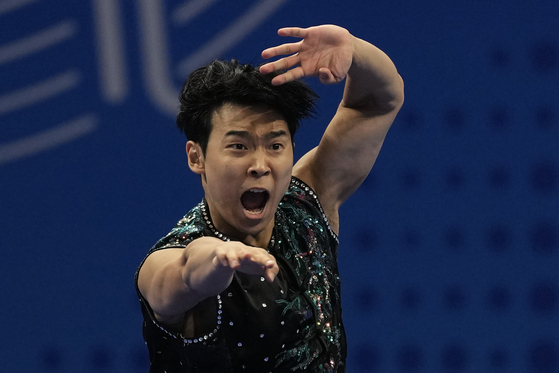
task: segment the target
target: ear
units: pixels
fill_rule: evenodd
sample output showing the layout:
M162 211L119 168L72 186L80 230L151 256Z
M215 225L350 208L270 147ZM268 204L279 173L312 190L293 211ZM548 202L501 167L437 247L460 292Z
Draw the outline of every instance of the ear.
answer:
M200 175L205 172L205 162L203 153L201 147L196 143L192 141L188 141L186 145L186 150L188 161L189 168L195 173Z

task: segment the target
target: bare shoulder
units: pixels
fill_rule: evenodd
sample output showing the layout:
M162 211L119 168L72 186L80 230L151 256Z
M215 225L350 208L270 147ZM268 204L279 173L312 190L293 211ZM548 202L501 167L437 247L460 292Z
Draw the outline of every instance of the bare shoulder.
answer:
M169 248L155 251L148 256L140 268L138 275L138 285L140 292L147 300L154 277L159 270L171 262L179 260L182 257L184 249L182 248Z
M321 174L327 170L321 170L320 167L321 163L316 161L318 147L315 147L298 160L293 169L292 174L310 186L316 193L333 231L337 234L339 233L339 215L338 213L339 205L335 196L331 189L321 181Z

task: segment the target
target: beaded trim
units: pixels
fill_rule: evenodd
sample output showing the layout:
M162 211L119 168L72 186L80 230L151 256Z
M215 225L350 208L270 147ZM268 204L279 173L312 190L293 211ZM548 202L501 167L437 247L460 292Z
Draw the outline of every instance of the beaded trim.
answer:
M210 229L215 236L227 242L231 240L230 239L216 229L211 221L209 217L209 213L207 211L205 200L205 199L203 201L199 203L199 206L202 212L203 217L206 224Z
M205 199L203 201L199 203L199 206L202 212L203 217L206 224L210 229L214 235L218 238L222 239L223 241L227 242L231 241L230 238L225 235L217 230L214 226L207 211ZM275 242L275 236L273 233L267 250L269 252L269 248L274 246Z
M330 225L329 221L316 194L307 184L300 180L295 177L292 177L292 181L296 186L304 189L315 201L318 207L323 219L326 224L328 230L339 246L339 239L336 233L332 229ZM215 236L227 242L231 240L222 233L217 230L210 219L209 214L206 207L205 198L199 205L205 222ZM270 242L270 246L273 246L275 242L275 238L273 235Z
M220 329L222 316L221 317L222 311L222 301L220 295L217 295L218 309L217 324L215 329L210 333L199 338L191 339L184 338L182 335L173 334L157 323L153 317L152 322L162 331L168 335L176 339L183 339L184 344L188 345L192 344L201 343L206 341L212 338L218 331Z
M297 186L302 188L312 196L317 204L322 215L323 219L327 226L328 230L333 238L335 239L338 244L339 244L339 239L337 235L332 229L329 223L328 219L316 194L307 184L300 180L294 177L292 177L292 182Z

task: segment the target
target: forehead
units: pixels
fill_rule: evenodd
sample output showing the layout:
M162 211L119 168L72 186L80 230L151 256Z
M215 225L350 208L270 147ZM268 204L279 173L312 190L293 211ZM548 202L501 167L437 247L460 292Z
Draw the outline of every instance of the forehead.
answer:
M249 106L244 106L230 103L226 103L212 113L212 131L209 137L222 137L228 132L232 130L247 131L259 135L272 131L284 130L289 135L288 126L282 115L276 110L268 106L263 105Z

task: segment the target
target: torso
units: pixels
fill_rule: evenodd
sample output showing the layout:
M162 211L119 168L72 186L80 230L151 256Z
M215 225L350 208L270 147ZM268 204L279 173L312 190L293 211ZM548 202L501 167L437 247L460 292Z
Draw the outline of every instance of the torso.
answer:
M187 314L180 328L183 347L177 346L182 351L178 356L184 354L184 364L192 366L184 372L194 372L195 362L189 360L189 346L209 347L221 340L220 345L225 349L232 372L247 366L252 371L286 370L313 372L344 372L345 350L345 335L341 319L340 286L336 263L337 237L331 230L314 192L300 181L294 178L286 196L278 208L273 239L268 249L276 257L280 271L274 282L270 283L259 277L237 273L231 284L217 299L211 298L199 304ZM155 246L156 250L188 244L187 240L203 235L214 235L223 239L228 239L214 229L208 216L204 221L198 218L203 215L205 205L201 204L185 217L173 231ZM147 340L150 351L158 349L157 338L164 338L160 328L151 328L148 323ZM151 354L153 360L159 361L156 352ZM174 332L167 332L167 338ZM146 308L145 316L150 314Z

